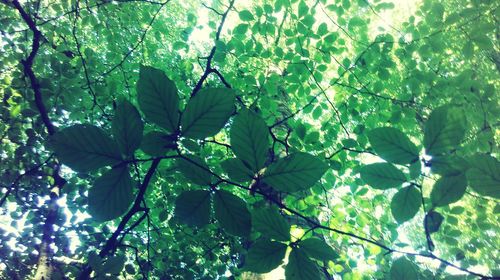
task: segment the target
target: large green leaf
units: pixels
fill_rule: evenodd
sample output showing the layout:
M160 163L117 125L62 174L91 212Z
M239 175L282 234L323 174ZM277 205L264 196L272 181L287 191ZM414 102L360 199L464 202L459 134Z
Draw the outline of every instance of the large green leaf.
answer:
M366 183L372 187L378 189L382 189L382 190L401 186L406 180L405 174L390 163L374 163L362 167L360 171L361 179Z
M399 258L393 262L390 271L390 275L392 280L416 280L419 278L417 269L416 269L414 264L405 257L400 257L402 258Z
M90 188L88 196L89 212L96 221L106 221L114 219L121 216L128 210L134 199L133 192L133 183L127 166L123 166L121 167L113 168L105 173L95 180L94 185Z
M113 135L121 152L127 156L132 156L134 152L138 149L141 143L143 135L143 130L144 126L139 113L135 107L128 101L123 100L118 102L112 124Z
M439 179L434 185L430 196L433 206L444 206L457 201L463 196L466 190L467 185L467 181L465 175L461 174L456 176L444 176Z
M175 138L171 135L166 134L162 132L156 131L152 131L143 136L141 145L141 149L143 152L152 156L164 156L168 152L176 148Z
M211 195L210 191L200 190L195 190L191 191L185 191L180 194L177 198L175 204L175 214L178 220L183 223L193 226L203 227L208 224L210 220L211 210Z
M368 136L370 143L377 154L384 159L392 163L401 164L409 164L418 161L419 155L418 148L409 139L406 135L396 128L388 127L382 127L371 130L368 134Z
M242 109L234 120L230 130L231 147L238 158L247 163L254 172L258 171L264 166L267 156L269 145L269 131L267 126L263 119L255 113L245 109Z
M288 263L285 269L285 274L286 280L314 280L321 279L318 267L307 255L301 248L293 248L289 256Z
M465 135L465 119L462 113L458 109L454 109L448 106L443 106L434 110L429 117L425 124L424 135L424 146L428 155L436 155L445 153L458 146L459 146Z
M188 155L184 155L183 158L178 159L178 167L182 174L192 182L199 185L207 185L211 184L213 180L213 176L204 160L196 156Z
M283 241L288 241L291 239L290 230L290 226L283 216L281 216L275 208L260 208L252 212L252 217L253 225L254 229L260 232L265 236L276 240Z
M416 187L412 186L408 186L401 189L393 196L391 203L391 211L394 218L400 224L413 218L417 213L422 203L421 193Z
M236 182L240 183L250 181L254 175L254 173L240 160L236 158L231 158L226 160L221 163L221 166L228 175L230 179Z
M222 88L209 88L200 90L188 103L181 119L182 135L189 138L202 139L215 134L224 126L229 118L235 110L235 94L232 89Z
M51 137L50 143L59 159L65 164L76 171L85 172L95 170L104 166L118 164L121 160L121 154L115 142L101 129L95 126L78 124L63 129Z
M278 190L286 192L294 192L307 189L313 186L321 178L328 168L328 166L321 160L314 156L307 153L298 152L287 157L280 159L269 166L263 176L263 181Z
M500 162L495 158L489 155L475 155L471 161L471 167L466 173L467 179L471 187L478 193L485 196L489 196L495 198L500 198Z
M299 244L300 248L309 256L318 260L323 261L335 260L340 256L335 252L332 247L331 247L324 241L316 237L306 239L302 240Z
M235 235L244 237L250 235L251 225L251 216L245 201L229 192L222 190L220 190L215 193L214 208L215 216L223 228L229 233Z
M245 270L254 272L259 273L266 273L278 267L282 262L285 256L287 245L279 242L261 239L252 244L246 258L246 262L244 268Z
M174 82L167 77L163 71L147 66L142 66L141 64L139 78L137 85L138 103L147 120L148 120L172 133L177 130L179 117L179 101L178 92Z

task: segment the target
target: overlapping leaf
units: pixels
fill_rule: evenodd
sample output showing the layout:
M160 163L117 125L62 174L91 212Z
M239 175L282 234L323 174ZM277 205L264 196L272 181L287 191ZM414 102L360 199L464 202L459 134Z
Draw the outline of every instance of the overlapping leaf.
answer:
M50 143L59 159L65 164L77 171L84 172L95 170L103 166L118 164L121 160L121 154L115 142L101 129L95 126L78 124L63 129L51 137Z
M265 236L272 239L280 241L288 241L291 239L290 230L290 226L283 216L281 216L275 208L261 208L253 211L252 216L253 225L254 229L260 232Z
M213 177L208 166L203 159L196 156L190 155L186 155L182 158L178 159L178 167L182 174L192 182L199 185L208 185L212 183Z
M324 162L316 157L307 153L299 152L278 160L278 161L269 166L263 176L264 182L270 185L275 189L286 192L294 192L307 189L313 186L321 178L328 168Z
M139 112L129 101L123 100L118 102L112 124L112 129L114 138L120 150L124 155L129 156L133 155L134 151L138 149L142 141L144 125L142 121Z
M370 143L377 154L384 159L392 163L401 164L409 164L418 161L419 155L418 148L410 140L406 135L396 128L388 127L383 127L374 129L368 133L368 136Z
M246 202L232 193L223 190L219 190L215 193L214 208L215 216L223 228L229 233L235 235L244 237L249 235L252 225L250 212L248 210Z
M279 242L261 239L252 244L246 258L246 262L244 268L246 270L258 273L266 273L278 267L282 262L285 256L287 245Z
M489 196L495 198L500 198L500 162L495 158L491 156L487 155L477 155L472 158L471 163L471 168L466 172L466 176L470 186L478 193L485 196Z
M382 190L401 186L406 180L405 174L390 163L373 163L365 166L361 168L360 172L362 180L369 185L374 188Z
M255 113L245 109L240 111L238 115L235 118L230 130L231 147L238 158L247 163L254 172L258 171L263 167L266 160L269 146L269 131L267 126L263 119Z
M391 280L415 280L419 279L417 270L414 264L405 257L401 257L393 262L390 272Z
M200 190L183 191L177 198L175 204L175 214L178 220L183 223L193 226L202 227L208 224L210 220L211 210L211 196L210 191Z
M128 209L134 200L133 191L133 183L129 173L128 167L123 166L114 168L108 171L95 180L94 185L90 188L88 196L89 212L96 221L106 221L114 219L124 214Z
M335 260L340 256L335 252L332 247L331 247L324 241L316 237L312 237L307 239L301 240L299 244L300 248L309 256L318 260L323 261Z
M224 161L220 164L231 180L232 180L239 183L246 182L252 180L252 178L254 174L242 161L236 158L232 158Z
M448 106L443 106L434 110L425 124L424 137L424 146L428 155L436 155L445 153L458 146L465 136L465 119L461 112Z
M409 220L413 218L417 213L422 203L421 194L417 188L413 186L409 186L401 189L393 196L391 203L391 211L394 218L400 224Z
M174 82L167 77L163 71L147 66L141 66L137 86L138 101L139 105L147 120L148 120L172 133L176 132L178 126L179 114L179 101L178 92Z
M215 134L224 126L231 115L235 110L235 95L232 90L224 88L207 88L199 91L194 97L190 99L182 116L181 123L181 127L182 135L189 138L202 139Z
M439 179L434 185L430 197L433 205L438 206L444 206L457 201L465 194L467 183L466 177L462 174L455 176L444 176Z
M289 258L288 263L285 269L285 275L287 280L306 280L321 279L318 267L308 256L301 248L293 248L290 254Z

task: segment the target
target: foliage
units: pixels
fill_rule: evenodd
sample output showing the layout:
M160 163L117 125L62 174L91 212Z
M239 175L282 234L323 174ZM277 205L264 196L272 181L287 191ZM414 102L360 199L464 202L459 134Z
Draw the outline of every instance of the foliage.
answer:
M205 1L143 0L35 1L1 0L0 40L1 154L0 278L12 279L246 279L270 272L269 278L306 279L492 279L499 276L500 181L499 136L500 9L496 1L435 0L411 1L409 14L400 1L312 1L300 0L250 1L221 0Z

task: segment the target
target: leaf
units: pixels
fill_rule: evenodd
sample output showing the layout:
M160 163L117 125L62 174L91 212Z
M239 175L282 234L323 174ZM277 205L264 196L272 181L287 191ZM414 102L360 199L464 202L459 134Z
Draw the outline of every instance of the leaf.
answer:
M307 189L313 186L321 178L328 168L327 165L316 157L307 153L299 152L287 157L280 159L268 167L263 176L264 182L270 185L275 189L286 192L294 192Z
M128 101L123 100L118 102L112 124L112 129L113 135L121 152L127 156L132 156L139 147L141 143L143 135L143 130L144 126L139 113L135 107Z
M141 150L145 153L152 156L164 156L168 152L176 148L175 138L171 135L166 134L162 132L156 131L152 131L144 135L141 145Z
M254 17L250 11L247 10L243 10L239 12L239 18L243 21L250 21L254 20Z
M104 166L118 164L121 160L121 155L115 142L101 129L95 126L89 125L78 124L63 129L50 138L50 143L59 159L65 164L76 171L83 172L92 171Z
M460 200L465 193L467 185L467 181L465 176L463 174L455 176L444 176L439 179L434 185L430 196L433 206L444 206L457 201Z
M289 258L288 263L285 269L285 274L286 280L310 280L321 279L320 274L318 268L315 263L311 260L303 250L299 248L293 248L290 254Z
M250 213L247 208L247 205L245 201L229 192L222 190L218 190L215 195L214 207L215 211L215 216L221 225L228 233L239 236L244 237L250 235L251 225L251 217Z
M369 185L374 188L383 190L397 187L401 186L406 180L405 174L390 163L374 163L362 167L360 171L361 177L362 180Z
M370 143L377 154L384 159L392 163L401 164L407 164L416 162L419 158L419 152L417 147L410 141L408 137L399 130L391 127L382 127L371 130L368 134L368 136Z
M255 113L243 108L235 118L231 127L230 133L231 147L237 157L241 160L247 163L254 172L258 172L264 166L267 156L270 143L269 142L269 131L267 126L263 119Z
M215 135L225 124L235 109L234 100L235 102L235 95L232 90L224 88L209 88L200 90L188 103L182 116L181 123L182 135L189 138L198 139L203 139L209 136Z
M440 213L433 211L431 211L425 216L424 221L424 225L430 233L434 233L438 231L444 219L444 218Z
M339 258L339 254L335 252L332 247L328 245L325 241L315 237L306 239L300 241L299 245L302 250L309 256L318 260L323 261L335 260L335 259Z
M495 158L489 155L476 155L472 161L472 167L466 172L466 176L470 186L478 193L485 196L489 196L495 198L500 198L500 162Z
M112 256L108 257L108 259L104 264L100 270L100 272L105 273L113 274L114 275L119 274L123 269L125 264L126 258L126 257L122 255L118 255L120 256Z
M405 257L400 257L402 258L399 258L393 262L390 271L391 279L394 280L417 280L418 278L418 274L417 269L416 269L414 264Z
M184 155L183 158L178 159L177 164L178 162L178 167L184 176L192 182L199 185L210 185L213 180L213 176L204 160L196 156L188 155Z
M129 173L128 167L124 166L120 167L114 168L105 173L95 180L94 184L90 189L88 195L88 211L95 220L100 222L112 220L124 214L128 210L134 199L133 192L133 183Z
M246 262L244 268L245 270L250 271L257 273L266 273L278 267L282 262L285 256L286 251L287 247L285 244L278 242L261 239L255 242L250 248L246 257Z
M418 212L420 208L422 199L420 191L416 187L412 186L408 186L401 189L393 196L391 203L391 211L394 218L399 224L403 223L413 218Z
M221 165L223 169L228 175L230 179L239 183L251 181L254 174L253 173L248 167L246 167L242 161L236 158L231 158L222 162Z
M252 217L253 225L254 229L260 232L265 236L279 241L288 241L291 239L290 230L290 226L283 216L281 216L275 208L263 208L254 210Z
M172 133L176 132L178 127L179 113L179 102L178 91L174 82L167 77L163 71L152 67L141 65L140 69L139 78L137 85L138 103L147 120L154 123Z
M424 146L428 155L436 155L445 153L458 146L461 142L465 135L465 123L464 116L458 110L454 110L448 106L443 106L434 110L429 117L425 124L424 135Z
M190 191L185 191L180 194L177 198L175 204L175 214L179 221L185 224L192 226L202 227L208 224L210 220L211 208L211 200L210 191L200 190L194 190Z

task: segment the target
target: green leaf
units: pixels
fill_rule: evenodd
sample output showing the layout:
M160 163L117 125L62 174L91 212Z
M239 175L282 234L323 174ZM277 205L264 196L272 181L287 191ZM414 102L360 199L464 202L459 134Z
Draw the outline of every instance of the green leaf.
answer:
M132 156L139 147L141 143L143 135L143 130L144 126L139 113L135 107L127 100L118 101L112 124L112 129L113 135L121 152L127 156Z
M177 198L175 204L175 215L179 221L188 225L193 226L202 227L208 224L210 220L211 208L211 195L210 191L200 190L194 190L190 191L185 191L180 194Z
M424 225L430 233L434 233L438 231L444 219L444 218L440 213L433 211L431 211L425 216L424 221Z
M163 71L147 66L141 65L140 70L139 79L137 85L138 103L147 120L154 123L172 133L176 132L178 127L179 113L179 101L178 92L174 82L167 77Z
M467 179L470 186L478 193L485 196L489 196L495 198L500 198L500 162L495 158L489 155L476 155L472 161L472 166L466 173Z
M266 273L271 271L279 266L282 262L285 256L286 251L287 247L285 244L278 242L261 239L255 242L251 247L246 257L246 262L244 268L245 270L250 271L257 273Z
M82 172L92 171L104 166L118 164L121 160L121 154L115 142L101 129L95 126L78 124L63 129L50 138L50 144L58 157L64 164L77 171Z
M421 194L417 188L413 186L409 186L401 189L393 196L391 203L391 211L393 216L396 221L400 224L409 220L413 218L418 212L422 203Z
M221 165L223 169L228 175L230 179L236 182L241 183L251 181L254 174L242 161L236 158L231 158L222 162Z
M318 260L323 261L335 260L340 256L324 241L318 238L314 237L306 239L300 241L299 245L302 250L309 256Z
M321 178L328 168L328 166L321 160L314 156L307 153L299 152L281 159L269 166L263 176L264 182L270 185L275 189L286 192L294 192L307 189L313 186Z
M90 189L88 195L88 211L95 220L100 222L112 220L124 214L128 210L134 199L133 190L133 183L129 173L128 167L124 166L111 169L95 180L94 184Z
M368 134L368 136L370 143L377 154L384 159L392 163L401 164L409 164L418 161L419 155L418 148L410 141L408 137L399 130L391 127L382 127L371 130Z
M126 258L125 256L121 255L117 256L112 256L108 257L108 259L104 264L100 270L101 273L107 273L115 275L120 273L123 269L125 264Z
M318 267L307 255L302 249L298 248L293 248L290 254L289 258L288 263L285 269L285 274L286 280L310 280L321 279Z
M176 148L175 137L158 131L152 131L144 135L141 145L141 150L145 153L152 156L164 156L168 152Z
M434 185L430 196L433 206L444 206L457 201L460 200L465 193L467 185L467 181L465 175L461 174L456 176L444 176L439 179Z
M407 180L403 172L402 172L393 165L389 163L374 163L362 167L360 171L361 177L362 180L369 185L374 188L383 190L397 187L401 186Z
M436 155L445 153L458 146L461 142L465 135L465 122L463 114L459 111L448 106L443 106L434 110L429 117L425 124L424 135L424 146L428 155Z
M254 20L254 17L250 11L247 10L243 10L239 12L239 18L243 21L250 21Z
M199 185L210 185L213 180L213 176L204 160L196 156L188 155L183 155L185 156L177 161L179 170L181 171L184 176L192 182Z
M263 119L255 113L243 108L235 118L230 131L231 147L237 157L249 165L254 172L258 172L264 165L266 160L270 143L269 142L269 131L267 126Z
M188 103L181 119L182 135L189 138L199 139L203 139L209 136L215 135L225 124L235 109L234 100L235 102L235 95L232 90L224 88L211 88L200 90Z
M250 235L251 225L251 216L245 201L229 192L222 190L220 190L215 193L214 207L215 211L215 216L223 228L229 233L235 235L244 237Z
M417 270L414 264L405 257L400 257L402 258L399 258L393 262L390 271L391 279L394 280L415 280L419 279Z
M275 208L263 208L254 210L252 217L253 225L254 229L260 232L265 236L279 241L288 241L291 239L290 230L290 226L283 216L279 214Z

